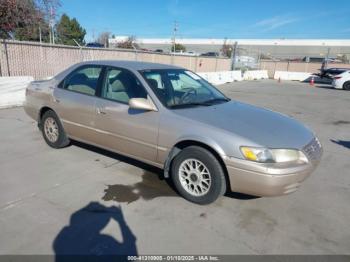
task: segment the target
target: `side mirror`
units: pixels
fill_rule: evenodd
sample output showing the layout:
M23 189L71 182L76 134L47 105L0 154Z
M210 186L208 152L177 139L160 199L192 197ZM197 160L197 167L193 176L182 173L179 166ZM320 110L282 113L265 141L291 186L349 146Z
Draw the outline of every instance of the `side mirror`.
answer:
M157 111L156 107L154 105L150 100L143 98L131 98L129 101L129 107L133 109L137 109L149 111Z

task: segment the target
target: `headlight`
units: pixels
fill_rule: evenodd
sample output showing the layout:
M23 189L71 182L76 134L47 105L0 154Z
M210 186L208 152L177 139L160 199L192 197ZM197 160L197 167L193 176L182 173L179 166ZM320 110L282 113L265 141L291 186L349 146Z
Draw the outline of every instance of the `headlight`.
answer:
M308 162L306 157L302 152L298 150L288 149L271 149L263 148L245 147L241 147L241 151L244 157L248 160L264 163L277 163L297 161L300 160L304 162Z

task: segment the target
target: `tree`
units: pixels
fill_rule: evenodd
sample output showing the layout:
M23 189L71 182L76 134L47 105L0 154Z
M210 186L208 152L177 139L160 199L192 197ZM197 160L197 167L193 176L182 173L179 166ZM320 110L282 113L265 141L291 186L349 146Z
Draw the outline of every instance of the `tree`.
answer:
M338 59L343 63L349 63L350 59L348 58L350 57L344 54L339 56L338 55Z
M18 0L0 0L0 34L2 38L14 38L15 32L16 29L25 27L37 23L37 21L41 15L36 8L34 1L26 0L22 1Z
M130 49L139 49L139 45L136 42L136 38L133 36L128 37L125 41L124 41L117 43L117 47L119 48Z
M103 32L101 33L100 33L98 37L97 42L103 45L105 46L103 47L107 47L105 48L109 47L109 43L108 41L110 37L111 33L109 32Z
M224 54L222 55L230 58L232 54L233 50L232 45L227 45L229 44L224 43L221 49L221 53Z
M59 5L59 0L0 0L0 37L5 39L10 38L14 38L20 40L28 40L35 41L39 40L39 28L40 26L43 36L43 40L46 40L45 36L48 35L48 21L49 13L56 9Z
M174 45L172 45L171 50L172 52L186 52L186 47L184 45L177 43L175 43L175 51L174 50Z
M63 14L60 19L56 27L58 39L58 42L62 44L69 45L76 45L75 41L80 45L84 45L85 43L84 38L86 34L86 29L82 28L78 21L74 18L70 19L68 15L64 14Z

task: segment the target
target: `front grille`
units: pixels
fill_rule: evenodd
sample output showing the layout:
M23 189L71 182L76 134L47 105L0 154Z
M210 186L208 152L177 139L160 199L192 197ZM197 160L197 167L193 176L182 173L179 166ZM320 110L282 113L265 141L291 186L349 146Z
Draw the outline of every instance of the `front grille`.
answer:
M318 139L315 136L312 141L303 148L303 151L309 160L315 160L319 159L322 153L322 147Z

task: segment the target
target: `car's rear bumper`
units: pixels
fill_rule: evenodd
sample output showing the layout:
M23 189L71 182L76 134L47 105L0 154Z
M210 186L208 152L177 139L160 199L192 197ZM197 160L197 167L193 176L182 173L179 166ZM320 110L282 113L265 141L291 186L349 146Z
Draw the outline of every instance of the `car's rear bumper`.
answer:
M297 190L301 184L312 172L316 167L318 165L319 159L308 163L286 164L265 164L229 157L225 157L224 161L226 165L230 181L230 186L232 191L259 196L275 196L288 194Z

